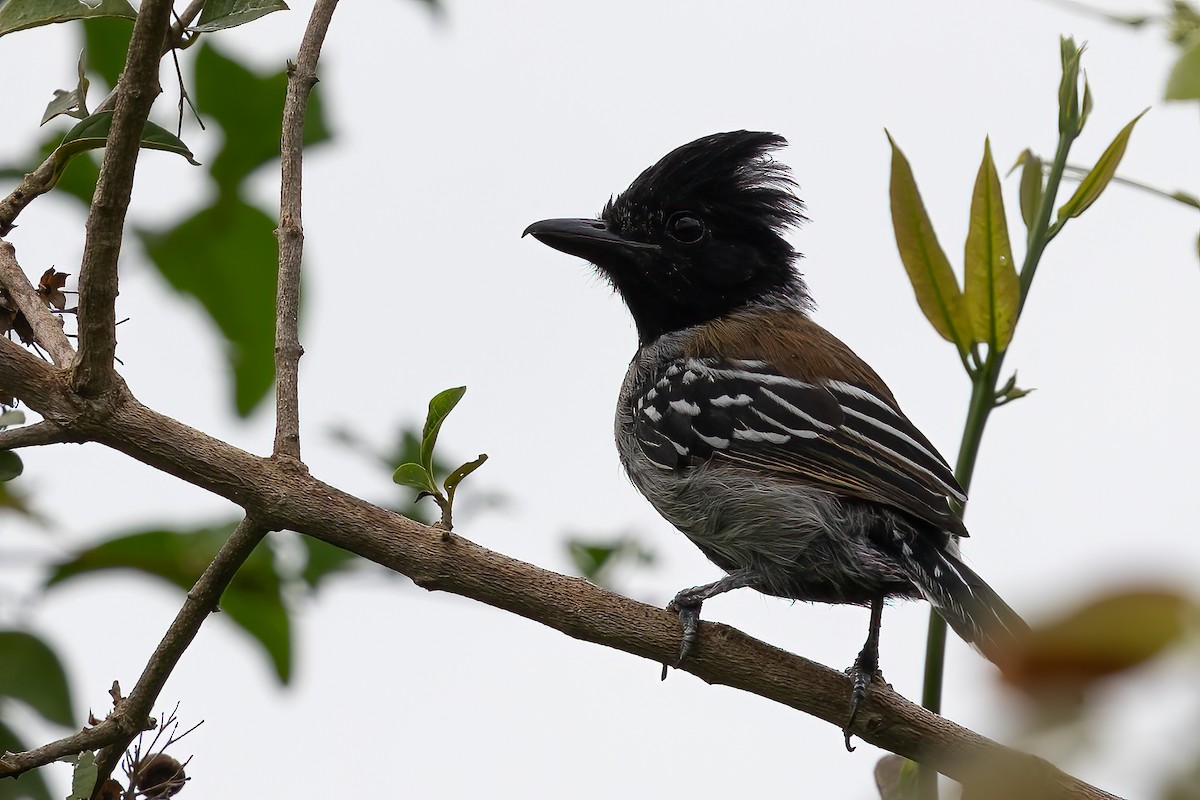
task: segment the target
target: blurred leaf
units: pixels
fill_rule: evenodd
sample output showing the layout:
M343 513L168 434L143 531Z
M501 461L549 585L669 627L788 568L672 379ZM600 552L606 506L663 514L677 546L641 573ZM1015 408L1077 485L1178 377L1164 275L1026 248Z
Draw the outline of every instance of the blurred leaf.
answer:
M1019 191L1019 198L1021 215L1027 230L1032 229L1037 211L1042 199L1044 188L1043 163L1041 159L1030 150L1026 149L1018 160L1018 164L1022 166Z
M315 538L297 534L306 551L306 562L300 577L311 589L316 590L326 578L361 561L360 556Z
M1124 154L1133 129L1138 120L1148 112L1148 108L1137 116L1121 130L1102 154L1095 165L1081 181L1075 192L1063 206L1058 209L1058 221L1080 216L1100 196L1111 180Z
M210 32L238 26L249 22L276 11L288 10L286 3L281 0L207 0L197 24L189 29L196 32Z
M45 718L61 726L70 727L75 723L69 688L65 672L53 650L37 636L21 631L0 631L0 653L4 654L0 662L0 695L14 698L27 704Z
M199 113L215 120L225 133L223 146L211 165L211 174L223 193L236 189L246 177L263 164L278 158L282 120L282 107L286 91L287 75L284 71L263 77L254 74L235 60L224 56L207 41L201 45L195 61L195 89L193 96ZM315 90L310 97L305 117L304 143L306 147L328 140L330 133L324 122L320 90Z
M1189 616L1197 615L1197 607L1184 596L1156 589L1124 591L1097 598L1069 613L1059 620L1036 628L1022 650L1014 654L1004 670L1006 680L1029 691L1049 689L1077 691L1100 679L1146 662L1183 637Z
M889 754L882 757L877 763L874 770L874 777L881 800L915 800L918 796L917 772L915 763L901 756Z
M393 473L393 482L423 492L436 495L438 490L427 470L421 465L413 463L406 463L398 466Z
M44 770L38 769L24 773L16 778L6 778L0 781L0 800L53 800L43 776ZM28 746L0 720L0 754L7 752L24 752Z
M17 31L48 24L95 17L120 17L132 20L137 14L127 0L50 0L9 0L0 5L0 36Z
M965 353L970 343L970 324L956 277L937 239L919 193L910 165L892 137L887 134L892 150L890 189L892 219L898 249L921 309L939 335L958 346L960 352Z
M132 34L132 26L123 20L105 19L88 19L83 22L84 40L88 68L102 77L111 89L115 86L123 68Z
M444 485L448 502L453 503L455 493L462 480L476 470L486 462L489 457L485 454L480 454L475 460L465 463L453 471L445 478Z
M98 774L94 753L90 751L84 751L77 756L72 776L72 783L68 800L88 800L91 796L97 780Z
M449 414L465 394L466 386L447 389L437 394L430 401L427 415L422 434L420 458L420 463L431 477L433 470L433 455L440 429Z
M994 351L1004 351L1010 342L1016 324L1020 297L1020 287L1009 239L1000 181L992 157L989 140L985 139L984 155L977 175L972 198L964 262L965 266L963 299L975 341L985 343Z
M597 584L605 586L610 585L611 574L620 566L628 563L647 564L653 563L654 555L630 534L607 540L586 540L572 536L568 537L565 543L571 561L575 569L580 575Z
M1171 69L1164 95L1166 100L1191 100L1200 99L1200 32L1194 32L1183 46L1183 51Z
M9 450L0 450L0 482L5 482L10 481L22 474L23 470L23 464L21 459L16 452Z
M84 51L81 51L77 63L77 85L72 91L54 90L55 99L48 104L40 124L44 124L57 116L65 114L80 119L85 119L89 116L86 101L89 82L85 74Z
M173 227L161 231L137 230L151 260L175 291L195 297L226 337L226 356L233 375L236 411L245 417L266 397L274 379L274 303L278 265L274 218L233 196L226 196Z
M113 569L130 569L160 578L185 591L189 590L237 526L232 523L183 531L153 530L117 536L79 553L73 558L57 566L45 584L50 587L82 574ZM282 601L281 584L270 548L260 545L243 564L220 600L220 608L228 613L229 618L256 639L270 657L280 681L286 684L290 678L290 631L287 611Z

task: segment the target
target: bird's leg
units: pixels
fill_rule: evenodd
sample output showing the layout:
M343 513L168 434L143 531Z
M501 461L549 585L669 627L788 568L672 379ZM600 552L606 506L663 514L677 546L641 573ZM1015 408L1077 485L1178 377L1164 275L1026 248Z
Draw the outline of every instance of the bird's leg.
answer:
M704 601L722 593L752 585L758 581L758 574L749 570L738 570L717 581L704 585L681 590L667 606L667 610L678 613L682 633L679 657L676 666L690 653L697 639L700 610ZM662 678L665 680L668 664L663 664Z
M850 670L853 681L849 718L844 731L847 750L853 752L855 748L850 744L851 730L861 704L866 698L870 684L878 670L879 641L883 603L883 598L874 598L871 603L871 613L868 638Z

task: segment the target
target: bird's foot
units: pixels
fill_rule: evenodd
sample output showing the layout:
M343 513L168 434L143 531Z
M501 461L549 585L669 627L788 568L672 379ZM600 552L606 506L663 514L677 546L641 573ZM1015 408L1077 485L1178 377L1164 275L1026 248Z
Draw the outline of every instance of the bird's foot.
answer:
M703 601L703 597L697 597L695 589L687 589L678 593L674 599L667 605L667 611L678 613L681 632L681 638L679 655L674 665L678 666L691 653L698 637L698 628ZM661 679L665 681L669 665L664 663L662 671Z
M851 734L851 729L856 719L861 705L867 698L870 686L875 677L879 675L877 659L865 658L862 652L851 667L847 671L853 682L851 696L849 717L844 730L846 749L852 753L856 748L850 744Z

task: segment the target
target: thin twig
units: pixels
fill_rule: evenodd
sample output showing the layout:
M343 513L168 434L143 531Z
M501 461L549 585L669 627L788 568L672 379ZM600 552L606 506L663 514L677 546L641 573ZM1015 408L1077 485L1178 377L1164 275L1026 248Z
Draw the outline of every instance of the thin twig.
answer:
M246 517L237 527L189 592L185 601L148 662L134 688L112 713L125 720L136 721L143 720L149 716L167 680L206 619L218 606L218 601L238 570L266 534L266 528L259 525L250 517ZM106 745L97 756L98 777L96 787L100 787L118 764L122 755L139 731L131 731L126 735Z
M124 67L118 86L112 122L86 227L87 232L79 275L78 334L79 347L72 377L74 391L89 397L102 394L113 384L116 341L115 303L118 291L118 264L127 210L130 202L141 137L153 102L161 91L158 79L158 66L170 22L171 0L144 0L138 13Z
M35 170L24 176L20 184L6 197L0 200L0 236L5 236L10 232L18 215L37 197L49 191L53 186L55 159L51 154ZM179 15L177 24L172 27L168 40L163 46L161 56L165 54L176 47L183 45L182 38L188 27L202 10L205 0L193 0L183 13ZM114 107L118 89L114 88L94 110L93 114L110 110ZM194 34L185 44L189 46L198 34Z
M44 298L38 294L17 261L13 245L6 241L0 241L0 283L7 291L33 331L36 342L46 349L55 365L64 368L70 365L74 357L74 352L64 332L61 319L52 314Z
M281 139L281 185L280 222L276 232L279 248L275 341L276 397L276 430L273 448L274 456L300 460L298 377L299 361L303 353L298 334L299 309L304 235L302 221L302 173L303 131L308 98L317 81L316 66L337 0L316 0L294 64L289 64Z
M34 424L0 430L0 450L12 450L25 447L38 446L61 443L75 440L71 432L51 422L43 421Z

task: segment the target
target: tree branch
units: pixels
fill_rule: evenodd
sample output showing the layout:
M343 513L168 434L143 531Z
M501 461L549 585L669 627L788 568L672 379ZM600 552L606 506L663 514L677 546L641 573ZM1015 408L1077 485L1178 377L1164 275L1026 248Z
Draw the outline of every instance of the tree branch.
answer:
M25 175L20 184L6 197L0 201L0 236L6 236L12 229L16 218L34 199L50 191L54 185L54 158L51 154L34 171ZM179 43L183 34L202 9L204 5L204 0L192 0L171 30L168 41L164 44L160 57L168 52ZM117 95L115 87L104 100L94 109L93 113L99 113L113 108Z
M24 447L62 443L72 441L70 432L50 422L43 421L33 424L4 430L0 430L0 450L12 450Z
M79 349L72 376L72 386L80 394L94 396L104 393L113 384L116 341L115 303L118 292L118 263L126 214L130 201L141 136L153 102L161 91L158 80L158 66L170 20L171 0L144 0L136 19L124 69L118 83L114 114L86 227L87 231L79 278L78 331Z
M74 352L63 330L61 319L52 314L44 298L39 295L16 259L14 246L6 241L0 241L0 283L10 296L33 330L36 342L48 351L55 366L68 367L74 356Z
M285 464L252 455L144 407L122 388L106 408L77 414L78 399L48 391L56 371L39 359L15 360L13 350L26 357L22 349L0 339L0 385L38 389L38 398L22 397L34 410L86 439L103 443L132 457L235 502L267 529L290 529L319 538L407 576L424 588L462 595L534 620L576 638L608 646L661 663L674 661L680 635L675 615L612 593L581 579L566 577L499 554L457 536L445 540L441 529L425 526L347 494ZM1113 797L1060 771L1041 759L1014 751L929 712L876 683L852 731L861 739L967 782L985 768L994 787L996 780L1035 781L1050 798L1109 798ZM728 685L787 705L842 727L845 720L851 681L841 673L777 649L724 625L703 622L698 650L682 667L709 683Z
M276 233L279 244L279 267L277 283L275 347L276 393L276 429L273 454L300 460L298 380L299 361L303 353L298 334L302 258L304 241L302 218L302 164L304 123L309 94L317 81L316 66L337 0L316 0L294 64L289 64L287 92L284 105L281 138L281 185L280 222Z
M104 724L115 717L114 723L123 736L105 745L97 757L98 776L95 787L97 791L105 782L136 735L145 728L140 727L150 716L164 685L208 616L217 610L220 597L238 570L266 534L267 529L256 524L248 515L237 527L189 592L183 605L148 662L130 695L118 704Z

